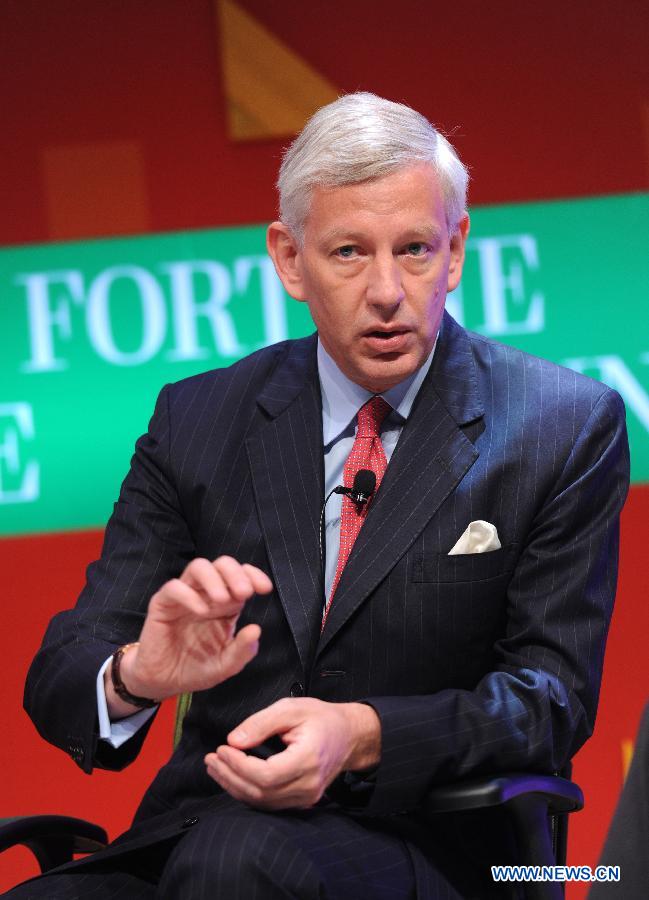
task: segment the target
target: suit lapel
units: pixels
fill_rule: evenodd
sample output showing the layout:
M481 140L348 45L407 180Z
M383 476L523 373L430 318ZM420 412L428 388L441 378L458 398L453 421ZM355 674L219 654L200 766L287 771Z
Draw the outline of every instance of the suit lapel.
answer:
M321 402L316 357L316 340L314 336L291 344L288 353L258 397L258 403L270 417L268 422L246 441L254 491L275 585L281 601L303 665L307 669L317 644L323 601L323 590L319 551L319 519L324 491Z
M446 314L431 368L418 395L391 459L380 489L372 504L339 583L318 649L322 650L406 552L440 506L477 459L478 452L461 427L483 416L483 407L478 394L474 360L467 334Z

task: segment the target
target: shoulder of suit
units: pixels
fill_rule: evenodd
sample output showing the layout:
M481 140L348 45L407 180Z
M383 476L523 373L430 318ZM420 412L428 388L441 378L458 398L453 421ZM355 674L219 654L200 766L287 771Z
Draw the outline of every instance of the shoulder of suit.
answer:
M614 407L624 408L622 398L613 388L596 379L559 364L471 331L464 330L470 343L477 370L489 381L499 381L515 391L526 390L531 401L543 393L548 400L552 397L560 404L583 404L590 409L604 398Z
M256 390L267 381L280 364L291 354L306 355L312 349L315 338L313 334L309 337L284 341L264 347L240 359L228 366L209 370L180 380L165 387L174 398L231 387L250 388Z

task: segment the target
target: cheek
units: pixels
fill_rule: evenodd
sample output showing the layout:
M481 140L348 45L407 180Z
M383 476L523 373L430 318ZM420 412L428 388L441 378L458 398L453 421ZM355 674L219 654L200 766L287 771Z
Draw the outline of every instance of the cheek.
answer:
M420 284L414 303L417 312L422 322L429 323L437 319L441 314L446 296L446 283L437 278L432 278L424 285Z
M316 301L313 305L312 317L317 316L320 322L332 329L343 329L348 328L355 318L357 308L352 295L350 291L346 289L346 284L342 290L338 284L321 285Z
M332 302L309 304L310 312L317 329L329 344L339 346L346 343L353 323L353 312L343 305Z

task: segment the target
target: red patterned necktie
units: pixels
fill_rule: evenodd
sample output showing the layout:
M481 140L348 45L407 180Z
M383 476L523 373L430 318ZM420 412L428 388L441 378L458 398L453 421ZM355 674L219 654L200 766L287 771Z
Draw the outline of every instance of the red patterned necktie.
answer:
M374 396L359 409L357 431L353 446L343 470L343 482L345 487L352 487L357 472L362 469L372 470L376 476L375 494L378 490L387 467L387 460L379 435L380 429L384 419L391 410L390 406L381 396ZM371 500L364 504L359 511L355 503L345 495L342 500L340 532L340 545L336 571L329 598L324 611L322 626L323 627L342 573L366 516Z

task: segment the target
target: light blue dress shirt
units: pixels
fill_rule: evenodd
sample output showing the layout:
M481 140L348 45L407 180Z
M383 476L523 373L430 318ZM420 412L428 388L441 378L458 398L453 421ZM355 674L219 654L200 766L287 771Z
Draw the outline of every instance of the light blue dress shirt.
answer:
M317 359L322 401L325 498L336 485L342 485L344 464L351 451L356 434L358 410L374 395L350 380L339 368L318 340ZM388 464L418 392L431 365L435 350L434 346L424 364L412 375L380 395L392 408L382 424L381 438ZM100 738L117 748L137 732L154 713L156 709L144 709L129 717L113 722L109 718L103 682L104 673L111 658L102 665L97 678L97 696L99 731ZM334 494L327 503L325 514L325 598L329 597L337 566L342 495Z

